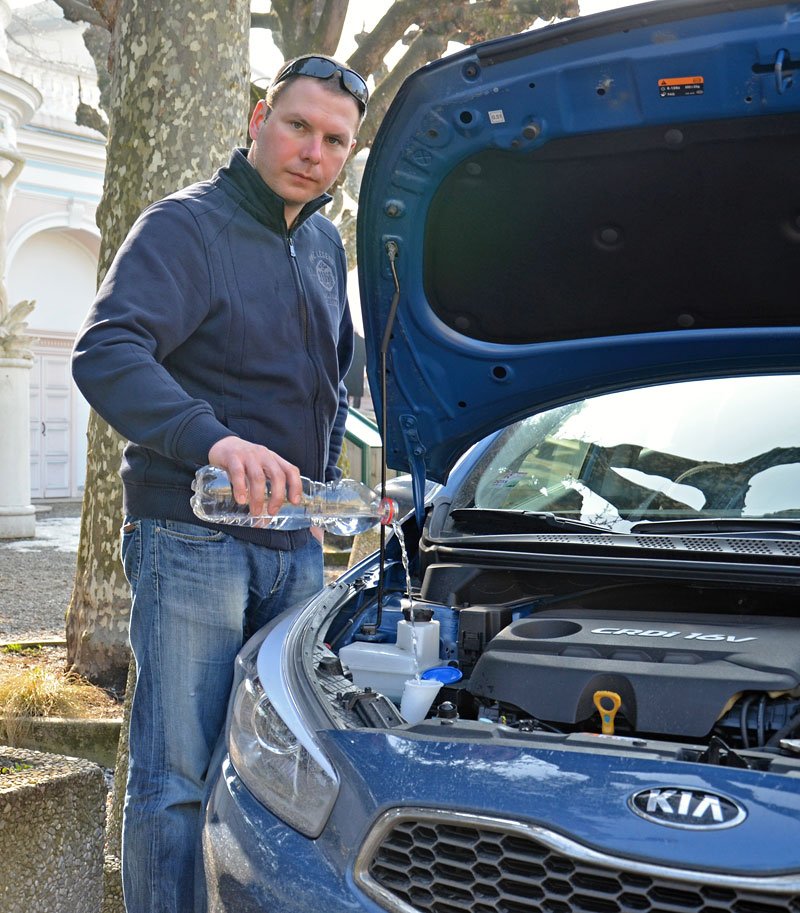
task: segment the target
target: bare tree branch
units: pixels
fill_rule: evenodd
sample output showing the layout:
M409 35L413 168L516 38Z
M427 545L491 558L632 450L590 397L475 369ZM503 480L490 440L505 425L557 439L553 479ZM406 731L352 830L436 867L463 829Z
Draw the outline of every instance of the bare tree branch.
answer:
M384 58L395 44L399 41L411 25L415 24L424 27L431 9L436 10L438 0L395 0L371 32L366 34L356 50L349 59L349 64L361 73L370 74L380 68ZM441 9L447 8L442 4Z
M411 40L408 50L382 81L381 79L371 97L367 116L358 137L356 151L370 145L379 125L383 119L390 104L406 77L429 61L438 58L447 47L448 37L435 32L420 30Z
M80 126L85 126L95 130L107 137L108 127L104 119L98 110L82 101L80 101L76 109L76 124Z
M88 0L91 6L102 18L107 27L112 31L116 23L122 0Z
M325 0L323 11L314 33L313 48L319 51L330 55L334 54L339 43L349 5L349 0Z
M93 2L91 6L81 0L55 0L67 21L79 23L87 23L88 27L83 32L83 41L94 62L100 94L100 109L108 111L110 81L109 64L109 50L113 23L104 18L103 11L107 14L111 12L110 5L117 5ZM75 114L77 125L91 127L106 136L107 124L101 113L80 98Z
M386 55L413 24L422 30L434 28L448 39L470 44L504 34L509 34L531 26L537 18L548 19L578 15L578 0L478 0L468 3L442 3L437 0L396 0L375 27L361 39L358 49L350 56L349 63L360 72L373 73L379 68Z
M251 15L250 28L261 28L271 30L280 29L280 21L278 17L274 12L258 13L253 12Z
M110 107L110 68L109 57L111 45L111 33L104 27L91 25L83 32L83 41L94 62L97 76L98 88L100 92L100 108L108 114Z
M86 22L99 27L108 29L108 25L100 13L91 6L81 0L53 0L61 9L66 20L73 22Z

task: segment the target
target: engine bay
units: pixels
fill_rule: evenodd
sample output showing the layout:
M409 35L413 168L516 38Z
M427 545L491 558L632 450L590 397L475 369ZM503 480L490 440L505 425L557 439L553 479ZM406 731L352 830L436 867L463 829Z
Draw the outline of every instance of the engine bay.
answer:
M439 643L437 666L455 670L454 681L442 684L422 725L434 723L463 728L473 736L480 726L500 727L505 735L563 737L577 743L596 735L650 746L669 743L686 759L765 769L776 755L800 766L800 742L793 738L800 729L800 625L786 587L743 588L717 583L702 586L692 582L542 574L454 565L432 565L410 600L407 588L390 588L377 620L374 589L366 585L331 622L316 661L317 676L332 703L337 704L343 726L393 727L405 725L396 686L374 670L385 672L397 654L401 623L412 621L417 630L436 623Z
M735 623L713 616L672 615L669 626L655 613L644 611L598 615L577 606L558 612L520 618L501 630L487 645L470 674L470 692L516 708L535 719L571 726L589 720L596 711L597 692L608 692L621 698L617 717L631 731L697 738L706 736L744 694L769 694L773 708L781 697L785 702L800 684L797 624L773 617Z

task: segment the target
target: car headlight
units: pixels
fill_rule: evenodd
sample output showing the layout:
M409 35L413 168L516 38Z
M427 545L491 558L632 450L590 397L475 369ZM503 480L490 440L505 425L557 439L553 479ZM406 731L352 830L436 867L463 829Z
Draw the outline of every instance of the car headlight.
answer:
M287 642L287 633L295 615L271 628L262 645L260 639L250 642L237 659L237 677L229 720L228 749L232 763L241 780L257 800L295 829L309 837L319 836L332 810L339 788L338 775L303 719L296 694L290 689L291 671L284 668L291 650ZM263 651L267 655L261 660L258 655Z

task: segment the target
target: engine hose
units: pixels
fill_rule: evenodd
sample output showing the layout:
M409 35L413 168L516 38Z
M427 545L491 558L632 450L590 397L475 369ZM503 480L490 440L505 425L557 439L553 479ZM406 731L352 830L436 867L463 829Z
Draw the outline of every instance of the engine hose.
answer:
M757 747L761 747L765 744L766 738L766 734L764 725L765 721L765 712L767 697L766 695L762 695L759 701L757 720Z
M791 735L800 724L800 712L798 712L780 729L773 734L766 743L764 747L779 748L780 740Z
M748 726L748 716L750 707L756 696L751 693L742 703L740 713L740 729L743 746L746 749L750 748L750 744Z

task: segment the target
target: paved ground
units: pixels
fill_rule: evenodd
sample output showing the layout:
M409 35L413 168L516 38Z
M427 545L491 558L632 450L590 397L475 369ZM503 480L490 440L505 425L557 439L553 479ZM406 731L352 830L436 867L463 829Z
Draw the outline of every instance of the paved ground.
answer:
M32 640L64 637L66 611L71 594L75 570L81 505L79 501L36 502L37 509L36 538L27 540L0 540L0 642Z

